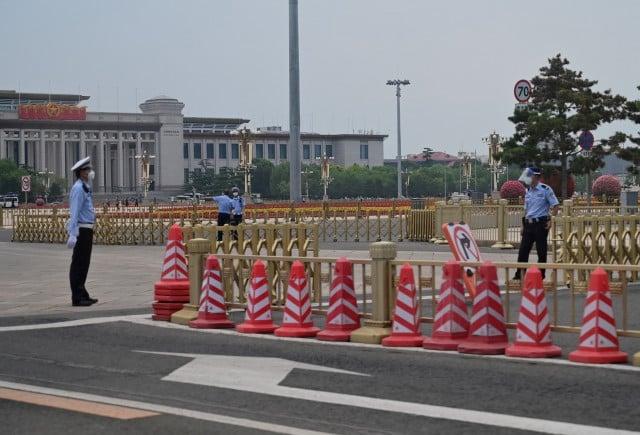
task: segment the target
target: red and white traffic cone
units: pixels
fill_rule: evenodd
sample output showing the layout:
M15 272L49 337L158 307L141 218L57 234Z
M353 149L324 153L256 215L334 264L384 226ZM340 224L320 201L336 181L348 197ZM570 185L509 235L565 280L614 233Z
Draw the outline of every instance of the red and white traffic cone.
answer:
M159 320L170 321L171 315L182 308L184 303L189 303L189 284L185 251L182 235L182 230L178 224L175 224L170 227L161 276L161 280L154 284L154 296L157 301L152 304L154 311L153 320Z
M320 329L314 326L312 316L310 298L305 270L303 265L300 261L296 260L292 265L290 272L282 325L274 331L274 335L282 337L312 337L316 336Z
M469 329L469 320L462 279L462 270L459 263L451 258L443 267L443 279L441 284L434 322L433 332L431 337L426 337L423 342L423 347L428 349L445 350L457 350L459 344L468 337Z
M243 333L271 333L279 326L273 323L270 298L267 282L266 273L264 263L260 260L256 260L253 265L249 291L247 297L247 303L244 322L236 327L237 331Z
M194 328L231 328L235 327L235 323L229 320L227 316L225 300L223 291L219 261L215 255L209 255L207 259L201 288L198 317L188 323L188 326Z
M424 337L420 332L420 321L415 282L413 270L410 264L405 263L401 269L398 285L396 301L392 326L392 332L391 336L384 338L381 343L383 346L396 347L413 347L422 346Z
M628 359L628 354L619 350L619 346L616 323L614 315L607 274L601 267L597 267L590 276L589 289L586 300L583 316L583 320L578 349L569 353L569 360L576 362L591 363L626 363Z
M562 355L561 348L553 345L551 338L551 327L549 319L541 271L537 267L533 266L526 272L517 326L515 343L505 349L506 356L536 358L553 357Z
M316 335L317 340L330 341L349 341L351 332L360 327L360 317L358 311L357 299L354 288L352 265L345 257L341 257L335 264L325 328Z
M489 261L485 261L478 269L479 284L474 298L469 337L458 346L458 351L462 353L481 354L503 354L508 344L508 338L504 321L504 315L500 292L498 284L496 266Z

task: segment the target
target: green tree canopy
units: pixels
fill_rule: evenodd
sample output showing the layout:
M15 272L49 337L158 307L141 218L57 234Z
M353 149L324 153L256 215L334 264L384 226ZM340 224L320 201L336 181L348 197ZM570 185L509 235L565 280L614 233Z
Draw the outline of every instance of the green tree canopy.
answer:
M619 95L613 95L610 90L599 92L592 88L599 82L583 78L582 73L568 69L569 61L559 54L548 60L549 65L540 68L540 73L531 80L533 87L531 101L525 109L516 110L509 120L515 124L515 134L504 143L503 150L497 157L507 164L517 164L522 168L529 166L542 167L544 172L559 164L561 172L562 196L567 197L567 183L569 171L580 174L603 166L603 153L595 150L589 159L582 159L576 154L581 150L577 147L579 135L583 132L597 129L600 125L625 118L625 110L626 98ZM620 142L621 136L617 134L609 138L601 140L601 144L610 144L615 147Z

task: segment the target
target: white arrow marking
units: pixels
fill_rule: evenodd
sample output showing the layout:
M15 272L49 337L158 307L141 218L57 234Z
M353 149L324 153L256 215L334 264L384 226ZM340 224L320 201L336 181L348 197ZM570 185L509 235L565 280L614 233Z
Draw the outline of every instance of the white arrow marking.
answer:
M383 399L288 387L278 385L293 368L357 375L363 374L274 358L246 357L156 352L144 352L155 354L188 357L195 359L166 376L162 380L224 388L296 399L400 413L494 426L547 433L573 435L628 434L640 434L637 432L553 421L486 412Z

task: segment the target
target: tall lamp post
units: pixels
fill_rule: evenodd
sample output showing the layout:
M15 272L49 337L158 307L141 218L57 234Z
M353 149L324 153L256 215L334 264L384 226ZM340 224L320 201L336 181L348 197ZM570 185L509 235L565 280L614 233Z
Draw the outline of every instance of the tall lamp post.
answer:
M404 181L405 189L405 195L408 199L409 195L409 191L408 191L410 183L410 176L412 172L407 168L403 172L403 173L405 176L405 183Z
M409 80L394 80L388 80L385 84L396 87L397 107L397 194L398 198L402 198L402 177L401 173L402 169L401 164L401 134L400 111L400 106L401 86L410 84Z
M54 172L46 168L42 171L38 172L38 174L44 177L44 184L45 190L44 195L45 203L49 202L48 201L48 197L50 189L50 178L54 173Z
M145 149L142 154L134 157L140 161L141 165L141 180L143 184L144 193L144 197L146 200L147 195L150 185L151 180L150 173L150 159L155 158L155 155L149 155Z
M234 135L238 135L240 142L240 161L237 169L244 175L244 192L243 196L246 203L250 202L251 196L251 170L256 168L252 163L253 157L253 141L252 143L253 134L251 130L245 127L230 133Z
M310 200L309 193L309 180L308 178L310 174L313 174L313 171L308 170L310 169L306 169L303 171L301 171L301 174L305 176L306 194L306 200L308 201Z
M315 159L321 160L320 164L321 170L321 179L324 188L323 201L328 201L328 196L327 191L328 185L331 181L330 174L330 160L333 160L333 156L327 156L325 152L322 158L318 157Z
M463 178L466 182L466 190L469 191L469 185L472 174L471 155L468 153L466 153L463 158L462 165L462 170Z
M505 167L501 166L501 161L495 157L495 154L502 151L501 143L505 140L501 136L494 131L487 137L481 139L489 145L489 164L492 175L492 184L491 189L492 195L499 190L498 189L499 175L505 172Z

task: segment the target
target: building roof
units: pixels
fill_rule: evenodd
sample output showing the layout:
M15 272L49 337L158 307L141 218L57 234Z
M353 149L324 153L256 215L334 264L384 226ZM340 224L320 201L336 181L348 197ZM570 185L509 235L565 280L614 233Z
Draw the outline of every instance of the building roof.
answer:
M90 98L91 97L78 94L65 94L43 93L39 93L17 92L13 90L0 90L0 100L10 100L19 101L25 104L39 102L50 102L48 101L64 104L77 104Z

